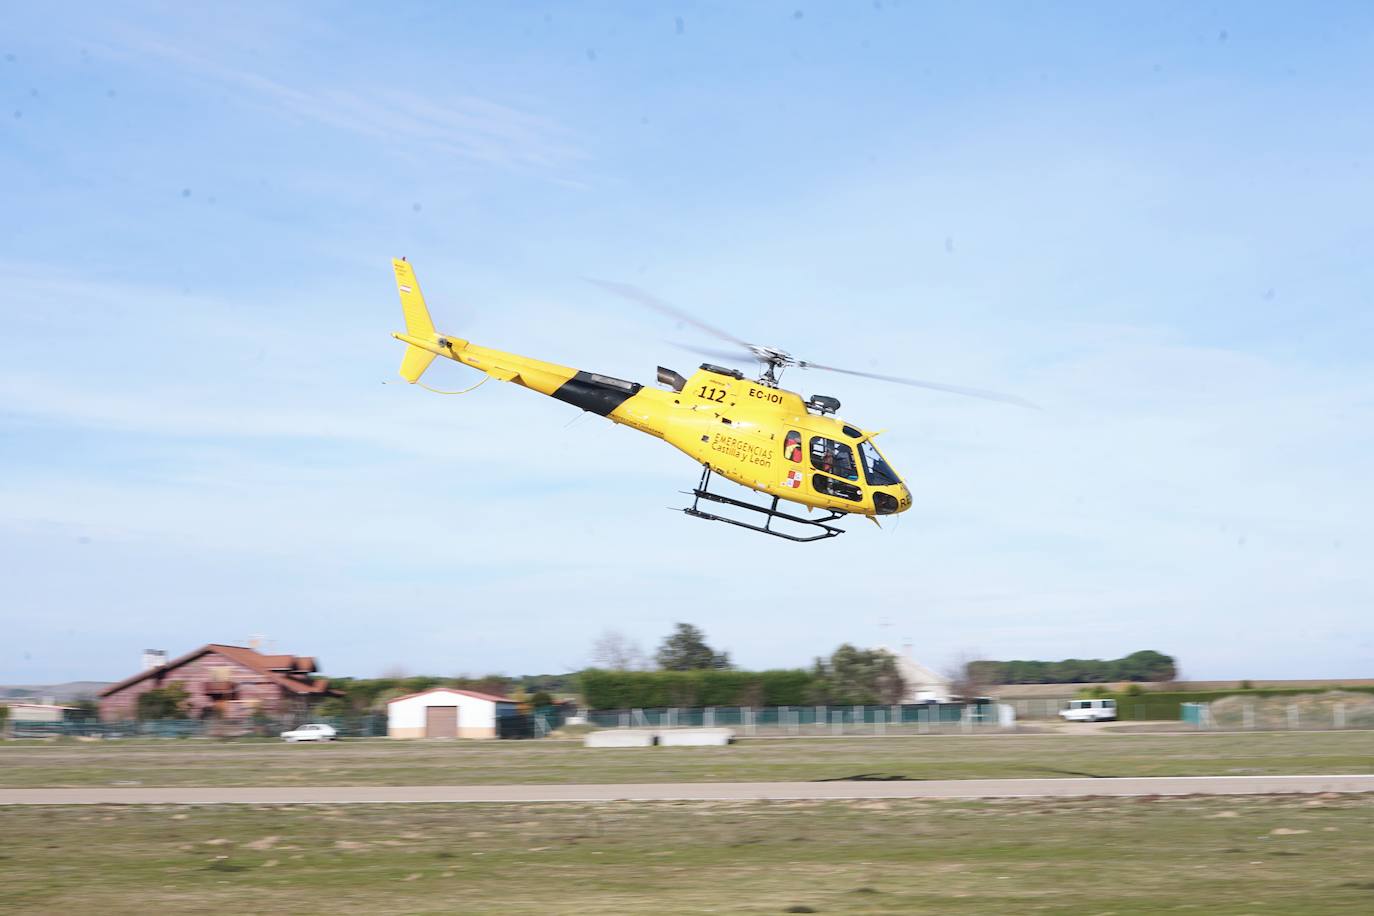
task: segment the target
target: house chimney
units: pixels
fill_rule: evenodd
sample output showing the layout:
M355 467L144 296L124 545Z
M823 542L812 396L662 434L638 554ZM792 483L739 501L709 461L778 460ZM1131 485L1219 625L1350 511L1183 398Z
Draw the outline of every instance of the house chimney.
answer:
M149 670L165 666L167 659L167 655L166 650L158 649L144 649L142 656L142 670Z

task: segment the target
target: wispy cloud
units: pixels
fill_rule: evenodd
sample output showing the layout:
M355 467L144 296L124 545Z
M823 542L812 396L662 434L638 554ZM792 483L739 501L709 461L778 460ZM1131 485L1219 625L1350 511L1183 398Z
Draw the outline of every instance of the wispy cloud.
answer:
M192 48L182 41L172 41L151 32L123 25L113 28L116 40L105 47L110 54L134 61L171 66L182 75L230 89L244 102L263 107L298 121L311 122L388 143L398 152L419 155L456 156L477 163L542 173L566 182L566 176L554 174L589 157L573 131L547 116L485 98L445 92L429 96L393 87L345 88L318 88L277 78L225 62L211 48Z

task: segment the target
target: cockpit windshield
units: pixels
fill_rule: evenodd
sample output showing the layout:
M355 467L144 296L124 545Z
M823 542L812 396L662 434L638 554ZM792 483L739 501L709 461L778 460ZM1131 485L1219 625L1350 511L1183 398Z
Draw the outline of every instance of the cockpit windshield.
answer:
M900 479L869 440L864 440L859 447L868 484L872 486L883 486L900 484Z

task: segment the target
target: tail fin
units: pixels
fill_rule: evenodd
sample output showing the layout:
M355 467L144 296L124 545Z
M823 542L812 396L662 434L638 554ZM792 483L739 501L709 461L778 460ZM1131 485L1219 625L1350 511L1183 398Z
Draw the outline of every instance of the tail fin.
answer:
M392 262L402 306L407 336L430 343L437 341L438 337L411 265L403 259L393 259ZM400 369L400 375L414 385L436 357L436 353L413 345L407 345Z

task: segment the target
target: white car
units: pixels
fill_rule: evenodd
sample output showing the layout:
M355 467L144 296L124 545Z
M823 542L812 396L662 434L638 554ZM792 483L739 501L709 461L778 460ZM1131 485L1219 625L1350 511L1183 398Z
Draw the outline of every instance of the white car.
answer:
M337 734L335 728L327 724L317 723L315 724L304 724L293 730L282 732L280 737L287 742L326 741L336 740Z
M1090 722L1117 719L1116 699L1084 699L1070 701L1068 707L1060 711L1058 715L1067 721L1080 722Z

